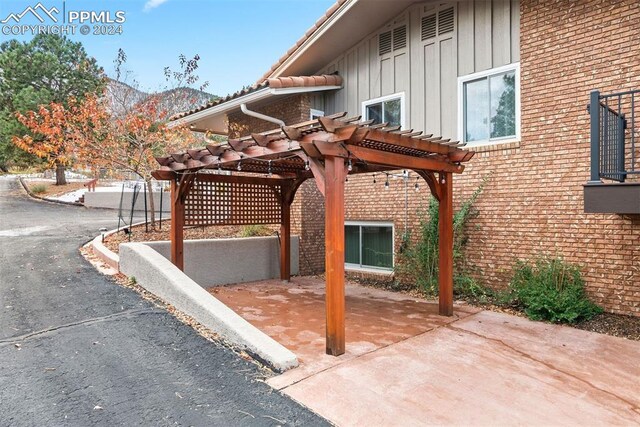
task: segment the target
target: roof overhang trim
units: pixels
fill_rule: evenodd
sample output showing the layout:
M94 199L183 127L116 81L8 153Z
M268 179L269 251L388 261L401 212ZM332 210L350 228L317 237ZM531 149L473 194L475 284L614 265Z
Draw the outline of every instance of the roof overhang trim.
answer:
M296 61L303 55L304 55L307 49L314 44L337 22L359 1L357 0L347 0L345 3L339 6L338 10L334 13L316 30L289 56L276 68L269 73L269 77L280 76L283 70L287 69L290 65L292 63ZM267 80L264 76L260 81Z
M336 85L330 85L326 86L304 86L298 87L276 88L266 87L242 96L189 115L168 123L169 128L192 124L202 120L229 113L235 110L239 110L241 105L253 103L267 99L273 96L277 96L336 90L341 89L342 86Z

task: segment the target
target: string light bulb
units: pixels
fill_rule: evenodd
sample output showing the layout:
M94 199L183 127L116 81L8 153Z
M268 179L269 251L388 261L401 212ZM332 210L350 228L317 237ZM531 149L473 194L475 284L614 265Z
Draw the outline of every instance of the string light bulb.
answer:
M272 160L269 160L268 163L268 177L272 177L273 173L272 172Z
M385 184L384 183L385 190L389 190L390 185L389 184L389 176L387 173Z
M310 166L308 158L305 162L305 166L304 167L305 171L309 171L310 170Z
M376 176L374 173L373 178L373 184L376 184L377 180L376 182Z
M414 189L417 193L419 190L419 185L418 180L419 182L419 177L417 177L416 180L414 187Z
M237 165L237 171L242 171L242 167L241 162L240 160Z
M351 172L353 168L351 159L349 159L348 162L347 170L350 172Z

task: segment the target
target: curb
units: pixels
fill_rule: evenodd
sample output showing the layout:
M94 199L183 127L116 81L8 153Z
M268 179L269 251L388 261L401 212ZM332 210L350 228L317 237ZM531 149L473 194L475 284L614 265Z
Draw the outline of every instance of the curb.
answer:
M74 202L69 202L53 199L48 198L36 195L30 190L24 181L22 177L18 177L19 181L26 192L30 197L47 202L60 204L72 206L84 207L84 205L80 203Z
M119 256L107 248L102 242L102 233L86 244L90 246L94 255L106 264L119 272ZM105 233L104 235L105 237L109 234Z
M122 230L116 228L100 234L88 242L85 246L90 246L95 256L108 265L118 271L119 271L119 255L107 248L102 242L102 238L110 236ZM131 225L131 227L140 226L146 223L143 221Z
M122 273L130 277L135 277L137 284L161 299L197 321L229 342L245 351L277 372L282 372L298 366L297 355L251 324L200 286L155 250L142 243L126 243L121 245L122 259L120 265Z
M283 372L299 365L297 357L294 353L255 327L196 283L156 251L143 243L124 243L120 249L129 255L121 265L119 255L108 249L102 242L102 233L85 245L91 247L94 255L106 264L125 275L136 278L137 284L166 303L171 304L183 313L191 317L228 342L250 354L254 358L278 372ZM117 228L104 233L104 237L117 233Z

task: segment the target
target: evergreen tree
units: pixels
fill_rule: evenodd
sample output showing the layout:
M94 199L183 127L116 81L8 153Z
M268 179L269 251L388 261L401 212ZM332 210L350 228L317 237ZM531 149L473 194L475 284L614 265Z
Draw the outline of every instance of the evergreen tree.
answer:
M13 137L21 137L30 132L17 119L16 114L37 111L39 105L48 104L53 102L65 105L71 96L81 100L88 94L100 92L105 86L103 71L94 58L88 56L81 43L73 42L65 37L52 34L39 34L26 43L12 40L0 44L0 168L6 169L10 163L33 163L38 161L33 155L28 155L17 148L12 142ZM57 184L64 184L64 164L56 164ZM39 135L32 135L35 141Z

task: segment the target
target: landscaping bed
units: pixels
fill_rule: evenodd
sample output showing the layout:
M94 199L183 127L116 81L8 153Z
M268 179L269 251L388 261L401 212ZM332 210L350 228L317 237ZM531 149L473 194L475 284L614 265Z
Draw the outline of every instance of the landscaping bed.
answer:
M197 227L188 228L184 230L184 240L227 238L273 236L279 231L279 225L250 225L248 226L219 226ZM162 227L158 230L158 223L155 230L145 231L145 224L132 227L131 235L126 234L122 231L105 237L104 244L108 249L115 253L118 253L120 243L134 242L165 241L170 240L170 221L162 221Z
M594 316L590 319L567 325L584 330L634 340L640 341L640 317L603 312ZM522 317L527 317L521 309L502 305L499 301L494 301L490 298L485 300L474 296L464 295L456 295L456 298L464 301L471 305L492 311L502 312Z
M84 185L88 181L79 181L69 182L65 185L55 185L55 182L51 180L24 180L31 192L41 197L50 197L61 196L61 195L85 188Z
M584 330L632 340L640 341L640 317L609 313L604 312L596 315L590 319L567 325ZM500 312L521 317L527 317L519 307L506 305L497 296L486 293L481 290L474 294L467 289L457 288L454 297L456 301L463 301L470 305L491 311ZM350 275L349 279L362 285L377 288L403 293L419 298L436 298L438 297L420 290L414 285L396 282L392 279L385 279L377 280L369 278L362 278Z
M590 319L579 323L575 325L576 328L599 333L640 341L640 317L631 316L609 313L602 313Z

